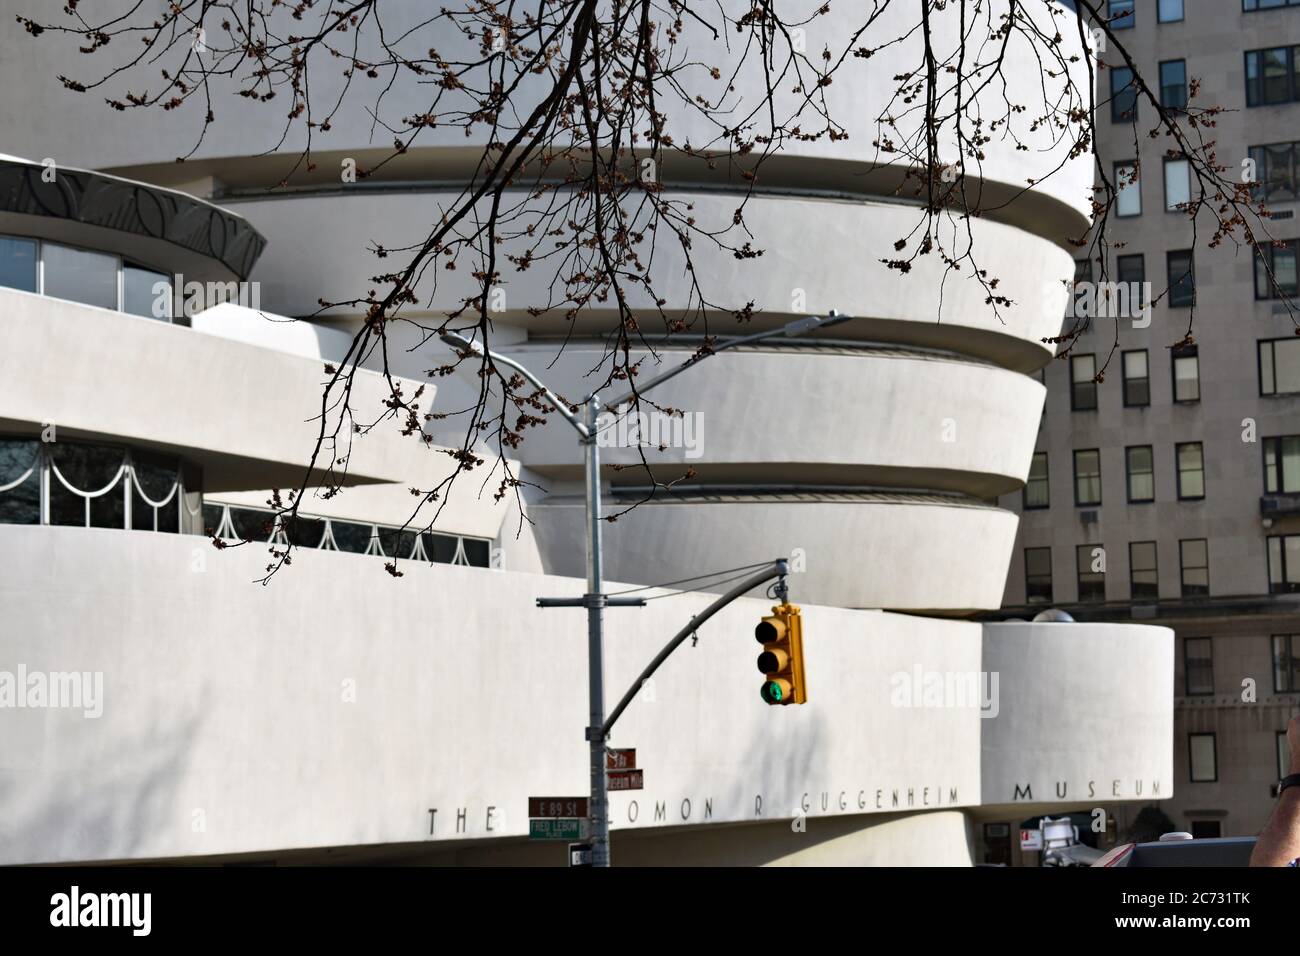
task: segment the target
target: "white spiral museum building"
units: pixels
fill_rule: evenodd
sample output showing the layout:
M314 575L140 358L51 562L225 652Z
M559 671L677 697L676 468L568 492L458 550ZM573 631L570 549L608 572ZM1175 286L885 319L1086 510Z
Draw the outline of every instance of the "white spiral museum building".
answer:
M214 859L563 863L564 845L528 841L527 796L585 793L586 637L581 611L536 609L536 597L582 594L584 559L580 450L559 418L530 434L516 454L531 524L473 479L459 481L432 534L398 532L411 511L410 486L432 487L451 461L386 427L356 441L343 494L306 500L294 563L261 588L266 547L215 548L203 536L262 537L268 489L294 486L311 448L324 364L341 356L359 317L341 309L313 322L277 321L364 294L378 268L367 247L415 241L464 179L474 144L457 131L433 135L372 181L336 182L342 160L368 165L386 152L359 106L313 146L319 171L285 190L267 191L303 146L292 134L277 146L284 113L231 98L192 159L196 117L107 109L99 97L68 92L55 77L80 64L64 40L6 30L0 49L0 429L0 863ZM835 309L856 317L823 335L730 350L665 385L655 400L686 411L694 431L650 460L699 474L606 527L607 577L637 587L796 554L791 599L804 606L808 705L773 709L760 703L752 626L771 604L759 595L733 604L672 657L617 725L610 745L636 748L645 790L611 794L614 863L966 864L999 859L1006 832L1036 814L1104 810L1119 823L1172 791L1172 633L1158 626L972 621L1000 603L1018 520L995 500L1025 482L1044 400L1037 372L1051 360L1073 264L1067 240L1086 231L1093 166L1084 154L1039 186L1024 185L1064 143L988 144L977 183L989 212L969 223L983 263L1015 306L992 311L983 285L921 256L908 276L881 265L922 214L868 135L790 145L765 169L745 216L765 256L747 262L697 249L716 298L757 304L749 332ZM564 396L582 395L604 349L594 335L609 313L585 313L572 329L526 311L544 298L531 273L508 274L493 346L532 367ZM686 593L606 613L607 697L615 701L659 647L712 597ZM918 37L841 72L826 95L845 114L873 118L918 54ZM256 308L228 304L173 321L154 318L152 289L183 280L257 283ZM666 161L664 189L690 195L701 218L730 218L740 186L723 178L675 182ZM998 692L985 710L922 694L930 677L976 676ZM391 353L396 372L416 382L449 357L439 343ZM472 378L467 372L430 382L435 412L464 407ZM641 497L644 471L606 470L606 502L622 506ZM680 261L658 260L667 310L687 308ZM1006 73L1038 85L1040 64L1023 40L1007 49ZM456 307L465 287L445 286L416 309L434 317ZM57 706L59 674L84 676L80 706ZM681 362L698 341L679 336L645 364ZM809 47L844 26L835 12L809 24ZM359 402L383 398L379 375L359 373ZM393 115L410 115L421 93L393 88ZM905 33L907 5L893 5L879 28ZM603 449L610 465L639 461L627 447ZM937 41L953 44L953 17L939 16ZM383 572L383 556L404 558L398 580ZM673 119L684 142L693 120Z

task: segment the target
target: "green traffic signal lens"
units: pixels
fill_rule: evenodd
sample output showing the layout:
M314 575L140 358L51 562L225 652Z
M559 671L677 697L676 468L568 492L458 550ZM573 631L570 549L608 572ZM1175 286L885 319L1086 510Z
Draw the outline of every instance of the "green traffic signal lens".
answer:
M774 681L764 682L760 692L762 699L769 704L777 704L781 702L782 698L782 688L779 682Z

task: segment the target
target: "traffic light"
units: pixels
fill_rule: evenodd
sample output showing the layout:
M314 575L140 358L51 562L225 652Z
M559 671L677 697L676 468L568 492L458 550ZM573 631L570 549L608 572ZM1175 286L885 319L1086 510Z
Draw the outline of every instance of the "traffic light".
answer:
M762 619L755 629L755 637L764 648L757 661L758 668L766 677L760 691L762 699L769 704L802 704L807 700L802 649L802 632L800 607L784 603L773 608L773 615Z

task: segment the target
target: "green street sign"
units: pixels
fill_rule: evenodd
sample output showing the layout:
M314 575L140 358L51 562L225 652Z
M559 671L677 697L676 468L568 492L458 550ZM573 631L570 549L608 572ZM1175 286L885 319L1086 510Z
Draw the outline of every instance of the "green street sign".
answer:
M557 818L553 819L530 819L529 839L554 840L578 840L585 836L583 825L585 821L580 818Z

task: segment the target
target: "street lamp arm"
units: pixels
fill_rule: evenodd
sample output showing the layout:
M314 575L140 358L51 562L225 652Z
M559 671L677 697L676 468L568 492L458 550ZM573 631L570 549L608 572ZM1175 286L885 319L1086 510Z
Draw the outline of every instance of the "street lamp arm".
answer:
M839 324L853 317L832 310L827 317L809 316L791 321L780 327L726 340L706 351L697 352L681 364L650 379L638 387L605 404L606 408L615 410L625 403L689 369L711 355L736 346L752 343L779 336L797 337L813 330Z
M788 560L783 558L775 560L770 566L743 581L717 599L704 610L693 617L687 625L678 632L640 674L605 721L600 730L600 737L602 742L607 738L614 724L634 698L645 682L684 640L691 635L704 623L722 609L755 587L775 577L782 577L788 573Z
M446 345L480 355L486 354L493 363L507 367L516 371L535 387L542 392L545 397L578 432L584 438L588 438L588 431L586 427L561 399L557 396L529 370L517 361L490 350L486 350L479 344L456 333L441 334L441 339Z

